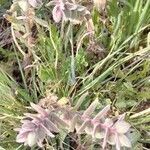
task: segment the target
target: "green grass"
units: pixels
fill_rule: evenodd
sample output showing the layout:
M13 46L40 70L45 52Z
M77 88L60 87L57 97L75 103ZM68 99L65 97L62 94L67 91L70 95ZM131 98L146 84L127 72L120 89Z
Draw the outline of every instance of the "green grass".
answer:
M150 27L150 0L126 0L123 7L119 7L117 0L108 1L107 11L108 10L106 26L100 22L100 16L98 11L94 9L92 11L92 18L94 23L95 31L94 39L96 44L104 46L104 57L101 56L88 51L89 37L81 38L87 33L84 23L81 25L74 25L70 23L64 23L57 25L52 21L48 19L49 15L43 15L44 12L50 11L43 7L36 13L48 22L45 23L38 20L37 30L38 30L36 45L33 50L33 57L29 74L23 70L21 66L24 59L15 46L16 45L12 45L11 49L1 48L0 51L7 60L2 60L0 64L1 68L0 73L0 145L6 149L19 149L26 149L16 143L15 140L16 132L12 130L20 125L19 121L22 119L23 113L28 112L27 107L30 102L38 103L40 99L46 96L46 93L55 93L59 98L66 97L70 99L73 107L77 103L79 103L88 91L88 95L84 100L80 107L82 109L86 109L86 108L92 100L98 97L102 105L111 104L113 109L112 116L126 112L127 114L127 119L136 130L134 138L139 134L139 139L136 139L135 150L141 150L149 144L150 144L150 139L148 135L150 131L149 122L150 124L150 112L139 115L132 119L132 114L139 113L149 108L150 104L150 35L149 31ZM21 82L17 82L13 73L14 67L11 62L15 62L18 64L19 76ZM62 134L58 139L63 139L64 141L66 135ZM24 48L23 43L18 43ZM8 55L5 51L11 52Z

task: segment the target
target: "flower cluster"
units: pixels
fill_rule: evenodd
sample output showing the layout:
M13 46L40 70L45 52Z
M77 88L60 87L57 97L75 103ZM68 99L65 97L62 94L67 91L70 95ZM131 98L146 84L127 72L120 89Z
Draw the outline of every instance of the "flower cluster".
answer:
M48 136L52 138L55 137L53 133L57 133L63 128L67 129L69 133L70 132L76 131L77 134L87 134L92 136L93 140L98 139L102 140L102 147L104 150L108 142L111 145L115 145L117 150L120 150L121 147L126 147L130 148L131 147L131 143L126 134L129 130L130 126L130 124L124 121L124 116L126 115L122 115L117 118L109 118L108 119L107 114L110 109L109 105L102 109L97 115L93 116L95 110L98 104L98 100L96 100L83 112L76 111L72 108L68 109L63 108L58 110L52 111L45 109L42 108L38 105L31 103L31 107L39 113L35 114L29 114L31 113L26 114L26 119L21 121L23 123L21 128L16 130L20 132L19 133L17 137L17 142L22 143L23 143L32 147L33 145L37 144L41 147L42 147L42 143L44 139Z
M29 113L25 114L26 117L27 118L21 121L23 123L21 128L15 129L15 130L20 132L18 133L16 141L19 143L24 143L25 145L29 145L31 147L36 144L37 144L41 147L42 147L42 143L43 141L46 137L46 135L50 137L54 137L54 134L52 132L58 133L58 129L56 125L51 121L50 122L49 116L50 118L50 112L47 110L42 109L41 107L32 103L31 102L31 107L39 113L37 114L31 114Z
M111 145L116 145L116 150L120 150L120 147L131 147L131 143L126 134L129 130L130 126L130 124L124 121L124 119L125 115L122 115L117 118L113 119L107 117L107 113L110 109L110 107L109 105L107 106L99 112L96 116L91 116L98 105L98 100L95 100L82 115L80 115L76 113L76 115L72 116L71 116L69 112L70 117L64 117L61 119L66 120L66 123L69 124L70 128L70 132L74 131L75 128L78 134L80 134L85 133L91 135L93 139L103 139L103 141L102 148L105 149L107 143L109 143ZM67 116L69 115L65 115L63 116Z
M72 1L72 3L66 0L53 0L49 2L46 6L52 6L50 5L54 6L53 9L52 13L54 21L57 23L58 23L62 20L61 19L65 20L69 20L74 23L77 24L82 22L83 18L87 15L91 14L90 13L87 9L87 8L81 5L73 3Z
M65 9L63 0L55 0L51 1L51 2L47 4L47 6L54 5L53 11L52 12L53 18L56 23L61 22L59 21L63 18L64 14L64 9Z

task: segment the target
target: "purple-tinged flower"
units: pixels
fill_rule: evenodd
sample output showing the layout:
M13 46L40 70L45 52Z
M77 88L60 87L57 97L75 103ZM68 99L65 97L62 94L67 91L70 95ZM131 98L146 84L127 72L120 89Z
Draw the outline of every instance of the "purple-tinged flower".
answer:
M31 147L36 144L37 144L41 147L42 147L42 143L44 139L48 136L50 137L54 137L54 136L53 132L58 133L59 132L58 128L65 129L69 130L68 131L68 132L72 132L76 129L78 135L79 134L85 133L92 136L93 139L99 139L103 141L102 146L104 150L107 144L108 143L115 146L116 146L116 150L120 150L121 147L126 147L130 148L131 147L131 143L127 136L127 132L129 131L130 125L130 124L124 121L124 119L125 115L122 115L117 118L111 119L113 118L107 118L107 114L110 109L109 105L107 106L94 116L93 114L98 104L98 99L96 99L96 100L92 102L90 106L83 112L78 112L71 108L66 109L64 108L57 109L52 111L45 109L42 108L38 105L31 103L31 107L38 112L35 114L28 113L24 115L26 115L26 119L22 121L22 127L18 129L19 133L17 137L17 142L22 143Z
M32 103L31 102L31 107L39 113L37 114L29 114L31 113L25 114L27 119L20 121L23 123L21 128L16 130L17 131L19 131L19 133L16 140L19 143L24 143L25 145L29 145L31 147L36 144L38 144L38 146L42 147L42 143L44 139L48 136L53 138L54 136L53 132L57 133L58 132L58 128L57 127L49 118L49 111L45 110L39 106Z
M102 149L103 148L104 150L107 144L108 143L112 145L116 145L116 150L120 150L120 148L124 146L129 148L131 147L131 143L126 135L130 127L130 124L124 121L125 114L118 117L116 123L113 119L107 118L106 117L107 114L110 109L110 107L109 105L107 106L103 109L93 118L92 119L92 115L98 103L98 100L93 101L90 106L84 112L82 116L80 117L82 121L81 122L76 124L76 129L78 134L81 134L85 132L87 134L91 135L93 139L97 138L99 139L103 139Z
M64 9L65 9L63 0L54 0L50 2L47 4L47 6L54 5L53 11L52 12L53 18L56 23L59 23L63 17L64 15Z
M25 12L27 12L29 10L30 6L34 7L35 8L40 7L42 4L42 0L20 0L16 2L13 3L18 3L19 7Z
M52 15L55 22L58 23L63 19L63 20L68 21L68 20L75 24L77 24L81 23L84 19L85 15L90 14L90 13L87 9L87 8L81 5L73 3L71 3L65 0L53 0L49 2L46 6L49 6L54 5L54 7L52 11Z
M115 142L116 144L116 149L119 150L120 150L120 147L124 146L129 148L131 147L131 143L127 136L126 135L130 128L131 127L129 123L128 123L123 120L118 120L113 126L111 129L112 131L112 135L113 137L115 136L115 141L113 141L114 137L113 139L112 137L112 142Z
M41 6L42 4L42 0L28 0L28 2L31 6L35 8Z

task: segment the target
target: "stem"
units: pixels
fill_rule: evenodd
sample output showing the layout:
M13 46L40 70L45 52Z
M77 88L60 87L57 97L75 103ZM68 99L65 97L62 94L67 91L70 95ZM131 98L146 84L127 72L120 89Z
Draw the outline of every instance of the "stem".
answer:
M13 25L11 25L11 31L14 42L16 46L23 56L25 56L26 55L24 51L23 53L23 51L18 43L14 32Z

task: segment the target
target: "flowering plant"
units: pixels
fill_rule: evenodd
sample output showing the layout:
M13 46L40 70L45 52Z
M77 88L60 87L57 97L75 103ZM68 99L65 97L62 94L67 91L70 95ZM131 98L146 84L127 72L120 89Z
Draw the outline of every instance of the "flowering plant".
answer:
M37 114L25 114L26 118L27 119L20 121L23 123L21 128L16 129L14 130L19 131L19 133L17 137L17 142L22 143L23 141L25 145L29 145L31 147L37 143L40 147L42 147L42 143L46 136L47 135L51 137L55 137L54 136L52 133L52 131L54 132L58 132L58 129L54 123L50 121L49 116L49 111L47 110L42 109L41 107L32 103L31 102L31 107L39 113Z
M52 13L54 21L57 23L58 23L62 20L61 19L65 20L69 20L74 23L76 24L81 23L83 22L81 21L85 19L84 18L88 15L90 15L90 13L87 9L87 8L83 6L72 2L68 2L67 0L53 0L49 2L46 6L52 6L50 5L54 6L53 9Z
M48 136L52 138L54 137L54 133L59 133L59 131L63 128L67 129L69 134L69 132L73 132L75 129L77 134L87 134L92 136L93 140L96 139L94 138L99 139L103 141L102 146L104 150L108 142L111 145L116 145L116 150L120 150L120 148L124 146L129 148L131 147L131 143L126 134L129 130L130 126L130 124L123 120L125 115L118 116L120 117L114 119L110 118L107 117L107 114L110 109L109 105L102 109L97 115L93 116L93 114L98 104L98 100L96 100L83 112L75 111L75 109L73 108L67 109L63 108L54 110L56 109L53 107L51 107L51 112L50 109L44 109L38 105L31 103L31 107L38 112L36 113L38 114L30 114L32 113L25 114L25 120L22 120L22 127L18 129L19 133L17 137L17 142L22 143L31 147L36 144L37 144L41 147L42 147L42 143L44 139Z

